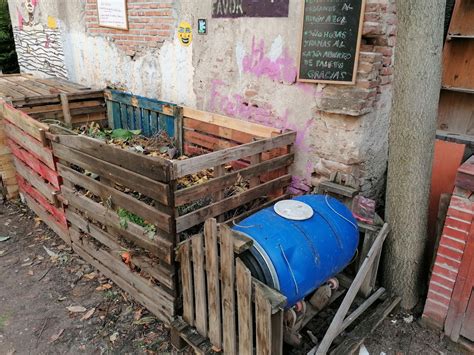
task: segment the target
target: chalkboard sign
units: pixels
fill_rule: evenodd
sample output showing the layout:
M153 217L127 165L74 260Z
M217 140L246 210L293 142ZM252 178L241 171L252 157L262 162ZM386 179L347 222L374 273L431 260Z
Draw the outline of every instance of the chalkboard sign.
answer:
M298 74L298 81L304 82L350 84L355 84L363 21L365 6L365 0L305 0L303 16L300 54Z

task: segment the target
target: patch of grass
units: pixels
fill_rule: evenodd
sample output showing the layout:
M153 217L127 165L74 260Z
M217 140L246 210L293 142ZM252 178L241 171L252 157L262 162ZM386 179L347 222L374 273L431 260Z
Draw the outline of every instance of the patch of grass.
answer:
M9 317L7 316L9 315L1 315L0 313L0 329L3 329L5 327L6 323L7 322Z
M104 297L107 299L113 300L117 299L119 295L117 291L110 290L106 290L108 291L104 292Z

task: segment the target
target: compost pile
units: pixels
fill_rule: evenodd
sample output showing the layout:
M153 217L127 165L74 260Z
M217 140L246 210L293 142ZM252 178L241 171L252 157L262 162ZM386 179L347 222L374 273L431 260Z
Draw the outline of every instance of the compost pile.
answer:
M153 157L158 157L170 160L185 160L192 156L180 155L173 138L169 137L166 131L160 131L151 137L146 137L142 135L140 130L136 130L116 129L112 130L101 127L98 123L92 122L74 129L76 133L99 139L114 147ZM210 168L182 177L177 180L177 190L182 189L201 184L206 182L214 177L214 169ZM183 215L189 213L206 206L213 202L212 197L206 197L178 207L178 215ZM224 198L232 196L248 190L250 184L246 180L239 178L234 185L227 187L224 191ZM140 218L124 211L118 211L120 217L125 219L124 225L127 220L148 229L152 227L145 221L141 221ZM150 205L155 205L153 200L137 192L119 186L115 186L120 190ZM234 210L227 214L231 217L242 212L240 207L238 213ZM227 172L233 170L230 164L224 167Z

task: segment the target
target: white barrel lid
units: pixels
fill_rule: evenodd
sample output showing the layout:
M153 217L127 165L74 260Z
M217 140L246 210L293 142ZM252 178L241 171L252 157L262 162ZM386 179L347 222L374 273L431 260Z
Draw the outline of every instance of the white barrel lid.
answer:
M305 220L309 219L313 216L314 212L311 206L303 202L296 200L283 200L278 202L274 206L274 211L280 216L287 219L292 220Z

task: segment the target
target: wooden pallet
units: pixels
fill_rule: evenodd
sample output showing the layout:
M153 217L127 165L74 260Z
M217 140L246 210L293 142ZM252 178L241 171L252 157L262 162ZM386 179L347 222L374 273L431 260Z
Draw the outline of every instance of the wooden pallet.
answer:
M215 218L205 222L204 234L199 234L179 245L178 256L181 268L181 278L183 294L183 317L172 323L174 345L178 347L180 337L198 353L207 353L210 349L221 350L227 354L253 354L255 349L257 354L283 354L283 307L287 300L284 296L253 278L247 268L239 258L238 254L251 246L251 242L247 241L242 242L242 236L225 225L217 225Z
M0 134L0 142L6 145L12 157L16 172L9 167L2 166L2 170L8 179L16 179L20 189L30 207L55 231L67 242L70 243L65 212L57 197L59 193L62 181L57 169L56 160L50 143L46 135L50 128L48 124L40 121L44 119L52 119L62 121L67 125L72 125L95 118L103 121L105 106L102 91L92 91L85 87L56 78L44 79L36 78L29 75L8 75L0 77L0 94L4 100L0 106L3 120L2 131L5 135ZM101 110L89 111L91 107L101 107ZM96 114L101 114L101 116L92 116Z

